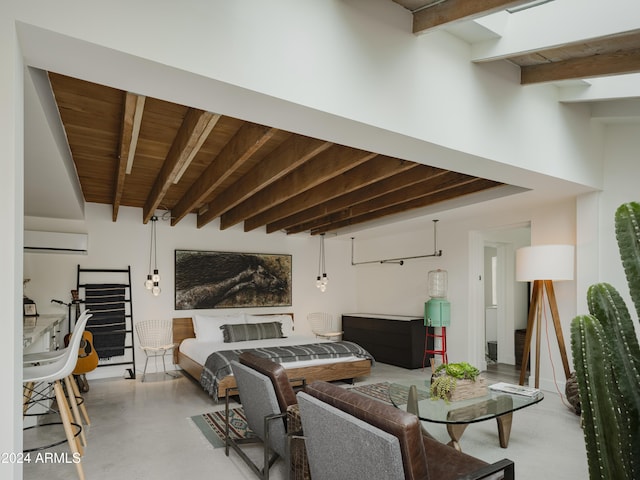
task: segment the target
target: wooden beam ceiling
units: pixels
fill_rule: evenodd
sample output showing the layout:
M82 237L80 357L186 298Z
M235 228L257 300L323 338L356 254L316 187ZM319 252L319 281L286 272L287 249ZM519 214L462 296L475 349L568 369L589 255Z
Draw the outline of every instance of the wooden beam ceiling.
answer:
M498 183L342 145L147 97L143 107L135 95L84 81L51 73L50 80L86 201L112 205L114 222L120 205L142 209L142 221L147 222L159 210L170 213L172 226L177 224L190 214L195 214L198 229L218 218L221 230L243 222L245 232L264 227L268 233L283 231L289 233L322 232L387 216L469 192L468 184L476 183L486 189L499 187ZM134 155L129 175L126 167L129 151ZM136 128L139 132L137 143L132 141ZM144 115L136 115L136 108L144 108ZM450 192L448 196L437 195L444 190Z
M198 151L213 129L220 118L220 115L196 109L189 109L180 128L175 137L170 151L157 176L156 180L144 206L143 213L143 220L146 224L155 213L171 185L178 182Z

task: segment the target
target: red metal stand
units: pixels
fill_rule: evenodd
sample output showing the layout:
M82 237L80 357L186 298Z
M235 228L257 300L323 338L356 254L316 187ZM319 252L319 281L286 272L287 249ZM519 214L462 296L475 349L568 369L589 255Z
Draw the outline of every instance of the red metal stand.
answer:
M425 347L423 359L423 363L422 367L424 369L427 356L430 354L437 355L441 355L442 359L442 363L448 363L447 351L446 346L446 327L441 327L441 334L436 334L434 328L434 333L430 333L428 327L426 330L425 343ZM429 338L433 338L433 349L428 349L428 342ZM441 339L441 347L438 349L436 346L436 339Z

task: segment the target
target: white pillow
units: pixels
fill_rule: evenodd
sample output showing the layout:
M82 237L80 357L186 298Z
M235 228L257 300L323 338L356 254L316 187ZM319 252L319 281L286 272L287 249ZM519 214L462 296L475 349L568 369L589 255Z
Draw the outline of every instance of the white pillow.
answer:
M274 322L278 322L282 323L282 332L284 337L289 337L293 335L293 329L294 329L292 316L288 315L259 315L245 314L245 319L246 323L257 323Z
M195 335L198 341L207 341L223 343L224 340L223 333L220 327L225 324L240 324L245 323L244 314L217 315L216 316L195 314L193 318L193 323Z

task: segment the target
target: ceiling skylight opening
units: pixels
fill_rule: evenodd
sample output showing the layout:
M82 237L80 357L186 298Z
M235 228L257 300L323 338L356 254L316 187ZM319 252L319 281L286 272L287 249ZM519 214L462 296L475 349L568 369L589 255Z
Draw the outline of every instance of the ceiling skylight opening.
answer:
M529 3L515 7L506 9L507 12L512 14L516 13L535 7L554 1L555 0L536 0Z

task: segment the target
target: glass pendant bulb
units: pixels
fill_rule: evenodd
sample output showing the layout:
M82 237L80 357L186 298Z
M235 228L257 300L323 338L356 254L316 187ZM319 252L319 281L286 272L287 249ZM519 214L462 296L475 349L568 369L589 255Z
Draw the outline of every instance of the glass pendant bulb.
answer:
M324 286L325 284L325 287L328 283L328 277L326 273L323 273L322 278L322 282Z
M322 283L321 278L320 276L317 276L316 285L319 289L320 288Z
M321 284L320 287L319 286L321 292L325 292L326 290L326 284Z
M147 277L146 281L144 283L145 288L149 290L151 290L153 286L152 274L148 274Z
M152 277L152 281L156 283L157 283L160 281L160 277L158 269L154 269L154 272Z
M160 292L161 294L161 289L158 284L157 282L154 282L152 290L152 294L155 296L159 296Z

